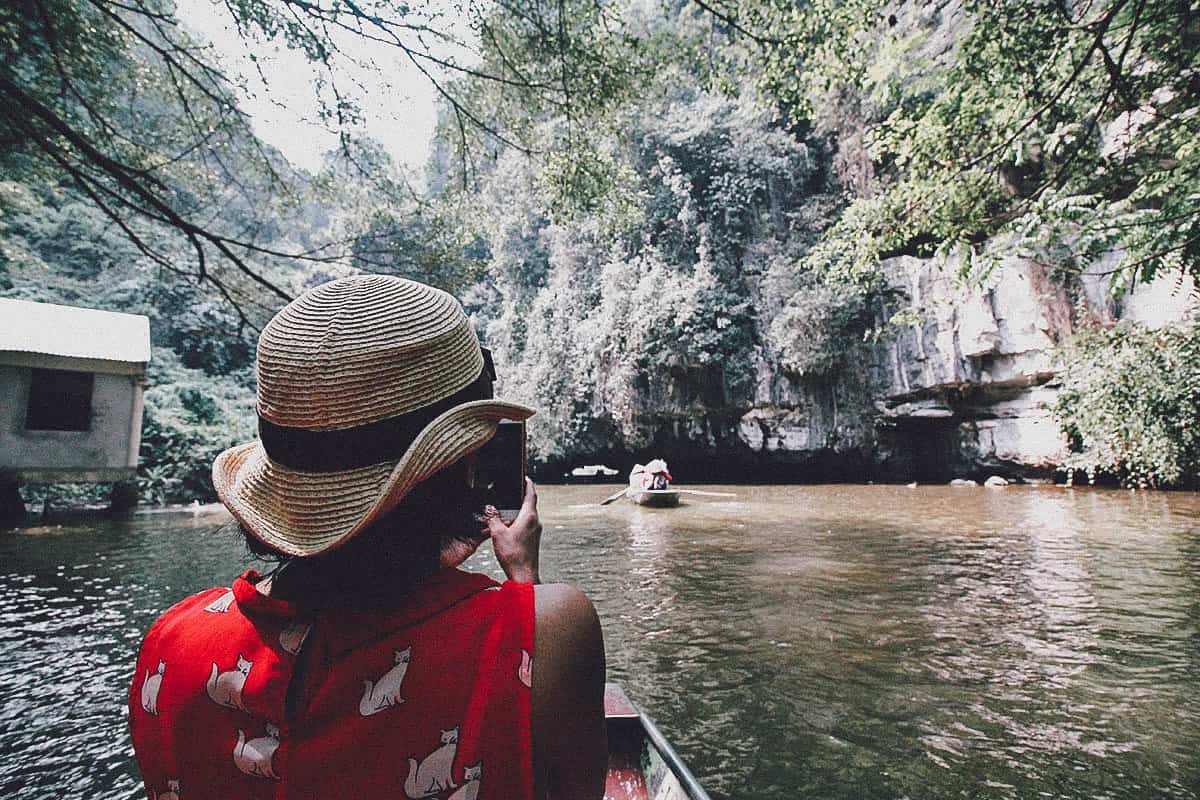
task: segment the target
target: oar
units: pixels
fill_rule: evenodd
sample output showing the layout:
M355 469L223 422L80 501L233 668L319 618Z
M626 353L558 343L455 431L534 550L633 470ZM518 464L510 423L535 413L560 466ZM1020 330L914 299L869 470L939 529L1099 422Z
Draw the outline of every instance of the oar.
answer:
M607 498L600 503L601 506L606 505L622 497L626 494L628 490L627 488L624 488Z
M734 493L715 492L697 490L681 489L673 489L670 491L675 491L681 493L710 496L727 497L735 497L738 496Z

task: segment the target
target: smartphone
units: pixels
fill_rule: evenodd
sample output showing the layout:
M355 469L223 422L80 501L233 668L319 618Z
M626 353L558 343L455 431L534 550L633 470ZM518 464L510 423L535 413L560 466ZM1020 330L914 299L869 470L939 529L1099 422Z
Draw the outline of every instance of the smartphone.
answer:
M485 503L496 507L505 521L510 522L515 519L523 501L525 483L527 451L526 444L526 427L523 421L501 420L494 437L477 452L475 462L475 487L482 495Z

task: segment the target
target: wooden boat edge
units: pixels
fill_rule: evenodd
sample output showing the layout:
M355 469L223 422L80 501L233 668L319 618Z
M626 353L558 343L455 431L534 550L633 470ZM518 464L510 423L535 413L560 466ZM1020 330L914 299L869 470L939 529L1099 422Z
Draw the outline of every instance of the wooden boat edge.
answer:
M659 752L668 766L682 785L683 789L691 800L712 800L708 794L701 785L698 780L662 734L650 718L643 714L641 718L641 723L651 743Z
M610 739L610 757L618 730L623 729L623 738L627 738L632 727L642 734L646 748L653 749L674 778L682 795L670 790L668 786L660 786L652 800L676 798L683 800L712 800L688 767L650 718L633 704L618 684L608 683L605 688L605 713ZM647 792L644 796L648 797L649 786L642 785ZM617 796L609 794L606 788L606 798ZM613 770L610 762L610 775ZM606 779L609 786L613 784Z
M674 489L629 489L627 495L634 503L649 507L673 507L679 504L680 492Z

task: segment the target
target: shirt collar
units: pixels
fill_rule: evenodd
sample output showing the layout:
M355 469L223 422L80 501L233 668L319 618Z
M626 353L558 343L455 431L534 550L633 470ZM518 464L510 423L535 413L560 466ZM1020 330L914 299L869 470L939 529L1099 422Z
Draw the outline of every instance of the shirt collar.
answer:
M257 571L249 569L234 581L232 588L239 609L248 615L263 615L275 617L291 617L299 614L299 609L294 603L278 598L271 597L259 591L258 584L264 579Z
M308 612L307 616L314 617L330 649L335 653L347 651L379 637L383 633L429 618L479 592L500 585L484 574L449 568L440 570L417 584L397 602L396 607L383 609L331 609ZM261 616L279 618L306 616L305 609L294 602L268 596L258 590L258 585L264 578L254 570L248 570L233 583L233 590L239 609L249 617ZM330 620L333 624L321 624L321 620Z

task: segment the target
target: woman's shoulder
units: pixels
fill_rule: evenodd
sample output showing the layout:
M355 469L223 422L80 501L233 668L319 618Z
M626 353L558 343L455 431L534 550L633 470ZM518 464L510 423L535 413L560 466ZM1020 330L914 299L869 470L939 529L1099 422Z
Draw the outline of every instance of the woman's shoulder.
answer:
M161 613L151 626L150 632L160 629L197 612L203 612L211 614L222 614L228 612L235 602L233 589L227 585L203 590L180 600Z
M589 597L580 589L570 584L562 583L539 584L534 587L536 615L538 623L557 627L576 628L589 626L594 623L598 626L598 616L594 605Z
M535 586L535 618L537 658L540 665L553 664L557 673L568 681L579 680L588 681L598 664L602 676L604 659L602 631L595 606L587 595L577 587L568 584L556 583Z

